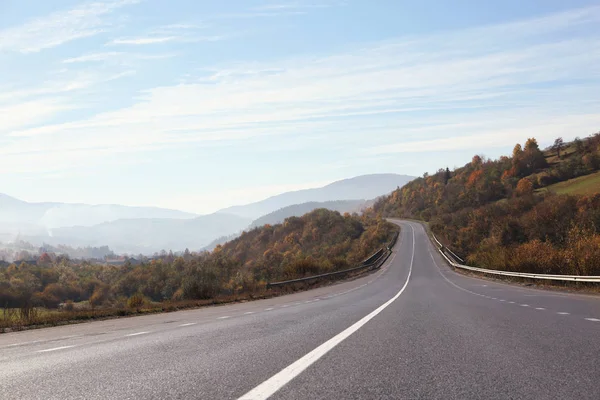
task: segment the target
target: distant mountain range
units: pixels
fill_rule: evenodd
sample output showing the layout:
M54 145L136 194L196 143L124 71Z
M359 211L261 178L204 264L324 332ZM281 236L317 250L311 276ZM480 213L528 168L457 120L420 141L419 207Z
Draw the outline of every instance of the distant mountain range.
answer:
M151 207L135 207L116 205L97 205L54 203L29 203L0 193L0 241L6 242L18 238L39 245L45 242L54 245L64 244L71 246L108 246L117 253L142 253L147 254L162 250L175 250L210 248L225 239L216 239L234 237L243 230L263 225L278 223L291 216L300 216L317 208L326 208L341 212L357 212L368 205L367 201L388 193L412 180L410 176L391 174L375 174L362 176L335 182L324 187L283 193L252 204L230 207L208 215L201 216L180 211Z
M287 218L294 216L298 217L319 208L324 208L342 213L349 212L360 212L366 205L368 201L362 200L337 200L339 201L317 202L309 202L288 206L263 216L253 221L249 228L252 228L261 226L268 224L274 225L282 222Z
M0 193L0 222L18 227L24 225L42 227L46 229L50 229L68 226L91 226L120 219L143 218L154 218L187 219L199 216L198 215L181 211L154 207L136 207L117 205L99 205L56 203L47 202L41 203L29 203Z
M89 227L65 227L52 230L53 236L45 240L50 244L69 243L74 243L78 246L92 246L107 245L114 251L118 253L149 254L163 249L182 250L186 249L197 250L217 237L240 231L247 227L251 220L230 214L216 213L189 219L122 219Z
M255 219L272 212L288 206L310 202L322 202L342 200L368 200L391 192L397 188L403 186L416 177L394 174L371 174L338 181L320 188L308 189L289 192L270 197L264 200L246 205L229 207L219 211L225 213L237 215L248 218Z

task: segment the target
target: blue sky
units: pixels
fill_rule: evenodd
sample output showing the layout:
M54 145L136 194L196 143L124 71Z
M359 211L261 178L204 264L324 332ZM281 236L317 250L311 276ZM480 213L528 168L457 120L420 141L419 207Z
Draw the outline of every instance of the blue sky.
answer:
M558 136L570 139L600 131L600 7L596 1L556 0L485 2L477 1L355 1L351 0L243 1L164 1L160 0L68 1L0 0L0 191L30 201L50 201L152 205L205 213L230 205L251 202L284 191L310 187L361 174L387 172L421 175L441 167L463 165L476 153L494 157L510 152L514 144L532 136L545 146Z

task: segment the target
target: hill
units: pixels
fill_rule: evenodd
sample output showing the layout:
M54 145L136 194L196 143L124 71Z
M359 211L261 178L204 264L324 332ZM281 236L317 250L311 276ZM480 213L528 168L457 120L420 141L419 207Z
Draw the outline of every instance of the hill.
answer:
M426 174L376 202L368 214L373 215L408 217L430 221L431 229L449 246L472 265L525 272L600 275L600 195L589 182L594 182L600 166L600 133L565 144L558 139L554 147L541 151L534 139L529 139L523 147L519 144L515 146L512 156L491 160L475 155L470 163L453 171L441 169L434 175ZM551 193L558 188L577 188L577 182L586 182L586 196Z
M156 302L189 299L211 299L243 293L259 293L270 280L293 278L345 268L358 263L387 242L396 228L382 220L345 215L319 208L301 217L290 217L282 224L268 225L245 232L239 238L218 247L213 252L191 253L187 251L179 258L171 253L137 265L130 263L118 266L81 263L44 255L34 264L0 266L0 280L2 287L0 302L6 307L16 307L38 305L54 308L63 301L89 302L90 306L121 311L127 306L138 307L150 300Z
M208 244L214 238L240 231L248 226L251 221L235 215L220 213L216 213L189 219L161 219L157 218L131 219L121 219L89 227L80 226L60 228L53 230L53 236L45 239L48 243L55 244L67 243L78 246L95 246L106 245L118 253L147 254L162 250L182 251L187 248L197 250Z
M317 209L322 208L343 213L347 212L351 213L355 212L359 212L366 206L367 202L363 200L338 200L340 201L316 202L310 202L288 206L263 216L252 222L249 228L253 228L267 224L271 224L271 225L283 222L286 218L294 216L298 217Z
M415 177L395 174L371 174L338 181L320 188L300 190L273 196L261 201L241 206L234 206L218 211L253 219L259 218L265 215L289 206L311 202L323 202L345 200L369 200L389 193L395 189L403 186Z

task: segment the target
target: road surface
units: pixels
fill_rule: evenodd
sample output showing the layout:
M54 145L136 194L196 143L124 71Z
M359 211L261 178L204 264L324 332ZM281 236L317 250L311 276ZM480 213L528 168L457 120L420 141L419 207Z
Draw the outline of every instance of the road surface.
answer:
M0 335L0 399L11 399L295 399L600 399L600 299L589 296L541 291L459 275L448 268L430 242L420 224L397 221L403 228L394 252L380 271L356 280L278 298L217 307L27 331Z

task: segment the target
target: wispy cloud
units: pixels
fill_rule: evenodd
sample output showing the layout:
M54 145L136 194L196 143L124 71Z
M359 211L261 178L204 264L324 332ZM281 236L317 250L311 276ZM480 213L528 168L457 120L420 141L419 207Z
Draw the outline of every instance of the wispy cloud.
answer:
M150 31L145 35L141 36L121 38L114 39L106 44L109 45L143 45L162 44L175 42L186 43L217 41L226 38L222 35L207 35L203 33L204 26L192 24L171 24L158 27Z
M310 131L311 140L298 145L343 149L356 148L356 143L369 143L365 150L356 150L356 156L416 152L424 150L446 151L468 148L471 144L495 146L510 144L524 136L581 135L600 123L600 100L597 95L600 88L600 33L590 28L600 23L600 8L594 7L514 23L475 28L421 37L402 38L366 45L331 56L308 56L264 62L240 63L215 66L196 76L196 83L155 87L132 94L135 104L65 124L49 124L18 129L2 129L11 139L0 151L0 165L20 151L51 153L45 156L85 162L106 157L113 153L129 153L195 146L225 146L242 143L258 147L275 143L285 144L292 137L303 137Z
M57 46L74 40L93 36L108 30L112 23L106 16L125 6L137 3L141 0L117 0L113 1L101 1L83 4L68 10L56 12L47 16L31 20L23 24L0 30L0 51L11 51L23 53L30 53Z

